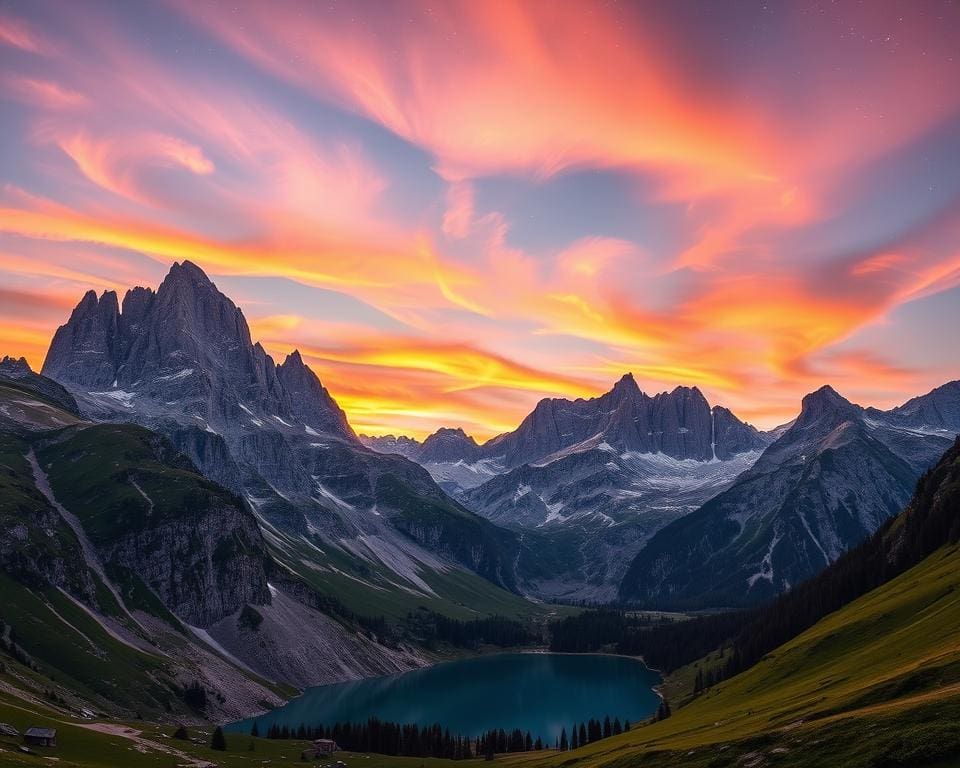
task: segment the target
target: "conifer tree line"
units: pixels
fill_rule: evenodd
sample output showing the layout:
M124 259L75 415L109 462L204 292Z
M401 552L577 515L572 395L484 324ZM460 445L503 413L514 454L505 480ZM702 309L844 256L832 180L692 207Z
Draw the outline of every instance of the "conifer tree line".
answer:
M264 736L270 739L291 739L302 740L331 739L343 750L353 752L368 752L391 756L428 757L456 760L489 757L495 754L537 751L550 748L538 735L535 739L529 731L493 729L476 738L455 735L438 724L422 727L415 724L402 724L370 718L364 723L337 723L330 726L308 726L304 724L294 728L272 724L263 735L256 721L252 726L250 733L252 737ZM572 727L572 737L568 738L565 728L553 747L564 751L622 733L631 727L628 719L623 725L618 717L612 720L607 716L602 721L593 719Z
M618 735L631 728L629 719L622 725L618 717L611 721L608 715L602 721L593 719L572 726L568 737L566 728L562 729L561 734L556 744L556 748L560 751L566 751L575 749L611 736Z
M550 651L574 653L586 653L609 649L621 654L641 656L650 667L666 672L670 672L715 650L739 632L755 613L749 612L720 613L683 620L668 620L655 623L648 615L632 615L619 610L597 609L551 623Z
M408 614L403 623L404 630L423 644L430 646L440 642L462 648L475 649L484 644L502 647L518 647L540 642L540 637L518 621L500 616L494 616L464 621L450 618L432 611L422 610Z

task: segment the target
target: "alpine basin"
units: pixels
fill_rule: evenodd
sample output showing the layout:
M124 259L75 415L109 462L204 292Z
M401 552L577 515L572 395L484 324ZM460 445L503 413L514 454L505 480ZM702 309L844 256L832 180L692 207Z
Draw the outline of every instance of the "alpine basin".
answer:
M637 659L616 656L518 653L492 655L449 662L397 675L316 687L276 710L232 724L227 730L248 732L255 721L261 735L274 724L291 727L329 725L339 722L361 723L373 716L385 721L424 725L440 724L454 734L473 737L495 728L522 729L552 745L565 727L569 733L572 724L607 717L634 722L654 714L660 701L653 689L661 677Z

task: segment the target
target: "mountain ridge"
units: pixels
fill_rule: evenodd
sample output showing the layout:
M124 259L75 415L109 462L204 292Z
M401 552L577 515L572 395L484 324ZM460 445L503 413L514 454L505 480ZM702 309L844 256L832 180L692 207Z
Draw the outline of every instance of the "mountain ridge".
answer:
M619 590L620 599L631 604L683 607L729 607L754 603L774 596L835 561L845 550L863 540L905 505L920 474L939 458L954 436L946 431L922 431L905 416L903 406L885 412L853 404L827 385L805 396L798 417L731 486L691 514L664 527L648 541L627 570ZM923 411L924 399L955 388L952 383L909 401L912 413Z

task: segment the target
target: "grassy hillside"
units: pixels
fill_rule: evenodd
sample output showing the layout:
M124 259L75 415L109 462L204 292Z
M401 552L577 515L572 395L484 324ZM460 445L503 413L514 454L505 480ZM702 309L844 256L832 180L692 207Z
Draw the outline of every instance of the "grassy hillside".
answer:
M718 685L668 719L566 754L541 757L503 758L505 764L585 766L669 765L720 768L748 763L754 768L765 765L819 767L948 765L960 752L960 549L956 545L944 548L893 581L841 609L769 655L751 670Z

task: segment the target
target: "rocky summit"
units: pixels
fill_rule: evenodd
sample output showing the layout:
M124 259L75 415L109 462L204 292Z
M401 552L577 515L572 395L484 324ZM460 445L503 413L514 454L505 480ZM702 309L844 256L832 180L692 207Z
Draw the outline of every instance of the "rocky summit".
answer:
M158 289L133 287L119 304L115 293L86 294L53 339L42 372L71 390L85 416L98 421L136 422L164 434L208 476L244 497L273 536L279 551L290 556L305 545L335 548L358 581L375 591L398 581L415 592L432 595L428 575L452 568L473 571L508 589L517 589L531 556L521 557L517 536L496 528L448 498L421 467L397 455L381 455L362 446L337 403L295 350L279 366L251 335L242 311L194 264L174 264ZM327 557L318 564L298 555L290 561L295 570L332 568ZM410 516L413 508L424 512L419 520Z

